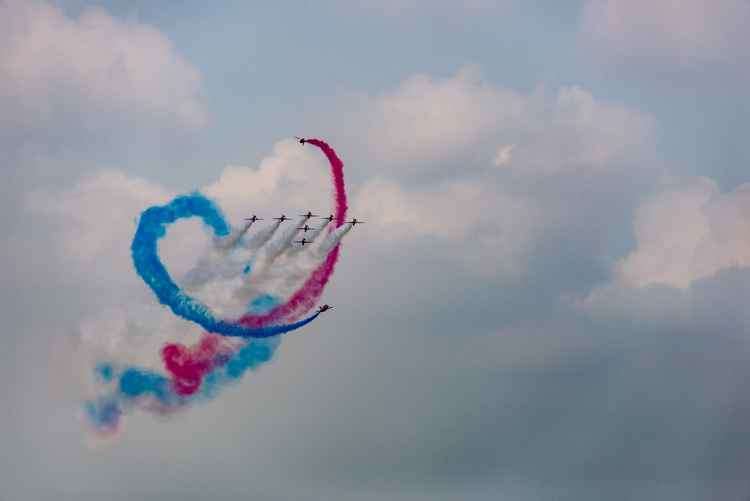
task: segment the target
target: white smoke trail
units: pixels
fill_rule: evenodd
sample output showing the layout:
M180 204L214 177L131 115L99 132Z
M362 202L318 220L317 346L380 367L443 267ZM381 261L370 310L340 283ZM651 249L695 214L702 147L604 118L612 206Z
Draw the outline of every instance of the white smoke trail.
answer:
M320 245L316 250L316 253L321 257L325 257L343 238L355 226L351 223L346 223L332 231L328 236Z
M290 246L299 225L287 229L276 242L273 237L281 225L278 221L261 230L249 240L255 251L251 252L241 236L247 233L246 224L232 233L233 245L229 247L227 239L206 249L193 268L177 281L185 290L208 306L220 317L237 318L246 312L251 301L262 295L271 295L283 303L324 260L329 252L352 230L352 224L345 224L330 232L327 221L310 236L311 244L304 246ZM203 330L196 325L175 316L162 306L150 303L131 304L124 308L114 308L103 311L85 321L81 327L81 340L92 360L118 360L125 364L136 365L158 371L162 361L155 355L166 341L174 341L193 345L199 338ZM253 259L264 254L273 256L273 260L265 266L258 266L260 259Z
M256 251L267 243L274 235L279 228L282 222L278 220L268 228L262 230L242 243L244 248L250 251Z
M265 266L270 266L282 252L291 246L293 241L299 232L298 228L308 219L305 216L294 222L294 225L288 228L277 241L273 241L269 244L265 253L261 253L258 260L261 263Z
M253 224L253 221L247 221L238 229L233 229L229 236L221 238L214 238L214 247L219 251L227 252L236 246Z
M314 245L319 236L321 235L330 222L328 219L324 219L321 227L315 229L310 233L308 237L305 237L309 243L305 246L300 246L298 247L294 246L288 249L287 252L291 257L303 251L311 249Z

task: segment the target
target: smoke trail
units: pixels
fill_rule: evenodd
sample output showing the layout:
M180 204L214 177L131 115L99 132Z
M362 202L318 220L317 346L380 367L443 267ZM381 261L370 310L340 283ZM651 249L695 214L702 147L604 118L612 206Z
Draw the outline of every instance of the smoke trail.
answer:
M264 315L245 314L237 323L217 319L206 306L181 290L174 282L159 259L156 242L166 234L166 227L178 219L197 216L219 237L225 237L229 232L229 228L219 209L210 201L198 193L178 197L165 206L150 207L142 215L131 248L136 271L152 289L161 303L169 307L174 313L198 324L210 332L224 335L246 337L267 337L297 329L315 319L315 314L303 320L284 325L273 325L284 321L297 320L315 305L334 269L339 253L339 246L334 247L325 260L311 275L305 283L285 302ZM341 225L345 218L347 205L343 174L343 163L328 144L318 138L305 141L320 148L329 160L334 188L336 226Z
M334 270L338 257L340 247L337 245L331 250L326 259L310 276L300 289L295 292L285 303L278 306L264 315L245 315L239 320L240 324L249 328L255 328L281 321L289 321L298 319L313 307L318 301L323 290ZM332 148L324 141L317 139L307 139L306 143L311 144L321 149L328 159L331 170L334 190L334 214L337 227L342 225L346 217L347 205L347 200L343 174L343 163Z
M245 235L252 225L254 221L246 221L240 229L232 231L230 235L226 237L215 239L214 244L215 248L222 251L228 251L238 244L241 239Z
M176 314L201 326L209 332L230 336L263 338L276 335L300 328L315 319L317 315L312 315L301 321L283 325L262 325L248 326L215 318L208 307L181 290L174 282L159 258L157 242L166 235L166 227L179 219L197 216L219 237L226 236L229 232L229 228L219 209L209 200L199 193L194 193L189 195L179 196L165 206L153 206L142 213L131 247L133 261L137 272L152 289L161 303L168 307Z
M190 395L196 392L200 386L204 376L223 361L228 359L231 355L231 347L221 345L222 337L207 333L206 332L197 345L189 348L179 343L169 343L163 347L161 353L166 369L172 376L172 387L176 394L183 396Z
M347 224L340 226L335 230L329 234L327 238L322 242L317 250L316 250L319 255L323 256L327 254L338 245L345 235L351 231L354 225L348 222Z
M247 240L243 246L248 250L256 250L262 247L271 239L282 223L282 222L277 220L272 226L264 230L263 230Z
M314 306L333 272L338 257L340 240L352 227L343 225L347 208L343 176L343 164L334 151L324 141L312 139L305 141L321 149L329 160L334 188L336 229L324 224L310 238L316 241L327 227L327 237L316 247L310 250L310 256L322 261L301 286L282 304L277 297L264 294L256 295L247 307L248 313L236 322L217 318L207 306L184 291L173 281L158 255L158 241L165 236L169 225L182 218L199 217L214 235L214 252L209 254L204 263L188 273L188 281L197 286L208 285L209 294L218 292L227 283L215 280L235 280L240 274L231 262L226 270L217 264L232 256L229 251L240 246L246 250L264 249L269 263L287 250L297 232L296 226L283 235L279 243L268 245L281 222L247 240L242 239L251 225L246 223L240 229L232 231L218 207L199 193L180 196L163 206L152 207L143 212L131 245L131 253L136 271L152 290L160 302L177 315L202 327L207 331L197 344L189 347L178 343L168 343L162 346L160 354L168 377L145 367L104 362L98 364L95 370L100 390L97 396L83 403L89 421L99 433L114 433L123 415L136 408L165 415L173 413L196 401L215 397L224 386L238 380L245 373L269 361L280 344L280 338L273 336L299 328L316 319L319 312L299 320ZM249 275L250 263L243 271ZM253 295L241 296L245 301Z
M301 218L285 231L279 241L273 243L268 249L262 259L264 265L267 266L271 265L281 253L290 248L293 240L299 232L298 228L305 220L305 218Z
M330 221L324 219L322 223L321 227L314 229L307 238L308 244L314 244L327 227ZM293 256L298 254L303 251L312 249L314 245L308 245L308 247L301 246L297 247L293 247L288 250L288 254Z
M224 387L238 381L250 370L254 370L271 360L280 343L280 337L244 340L237 346L231 346L232 340L205 332L199 342L190 347L175 343L167 343L162 347L161 355L169 377L145 368L133 366L119 366L110 362L99 363L94 371L105 391L84 403L84 411L88 422L97 435L104 437L117 433L122 417L136 409L161 415L171 415L197 402L210 400L216 397ZM276 305L279 301L265 294L253 301L252 311L262 312Z

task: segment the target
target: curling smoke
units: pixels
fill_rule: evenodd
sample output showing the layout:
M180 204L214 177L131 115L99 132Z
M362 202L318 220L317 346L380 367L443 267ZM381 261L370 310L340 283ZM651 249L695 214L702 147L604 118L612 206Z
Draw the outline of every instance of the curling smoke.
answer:
M96 396L85 403L85 413L95 430L103 434L115 433L122 416L136 409L163 414L170 414L196 401L214 398L224 386L238 380L246 372L257 368L271 359L280 342L278 335L301 327L317 318L319 311L304 317L316 304L333 272L338 257L340 240L351 230L351 224L344 224L347 206L343 175L343 164L334 151L323 141L311 138L308 143L320 148L329 160L334 190L334 226L327 221L308 238L316 244L299 248L291 245L304 219L275 238L281 225L280 220L248 237L252 222L232 229L217 206L203 195L195 193L178 197L168 204L149 208L141 216L131 248L135 269L160 302L178 316L204 328L206 332L191 346L173 342L164 343L159 353L166 375L152 368L118 364L110 361L99 361L95 371L99 386ZM213 246L180 281L182 287L172 279L158 254L158 243L173 222L188 217L199 217L214 237ZM239 312L237 320L224 320L226 313Z

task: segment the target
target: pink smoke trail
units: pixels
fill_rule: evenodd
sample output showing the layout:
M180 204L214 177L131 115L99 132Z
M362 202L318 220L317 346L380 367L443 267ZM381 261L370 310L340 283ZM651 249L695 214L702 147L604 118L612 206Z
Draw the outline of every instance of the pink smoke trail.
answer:
M330 252L323 263L315 270L301 287L284 303L261 315L246 314L236 322L243 326L254 328L278 323L282 321L291 321L298 318L313 307L318 301L324 288L333 272L338 259L340 246L336 245ZM345 188L343 172L343 163L332 147L322 140L318 139L303 139L303 143L311 144L321 149L329 161L334 189L334 215L337 227L341 225L345 220L347 208L347 198Z

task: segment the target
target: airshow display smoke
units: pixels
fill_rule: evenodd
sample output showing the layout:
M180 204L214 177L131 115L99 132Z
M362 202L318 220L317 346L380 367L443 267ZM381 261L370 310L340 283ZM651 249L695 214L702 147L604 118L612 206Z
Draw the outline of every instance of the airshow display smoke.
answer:
M310 217L304 216L285 231L281 231L283 219L249 236L251 227L258 224L253 218L235 229L231 226L218 206L199 192L179 196L164 205L150 207L142 213L130 247L135 271L153 292L154 299L178 317L199 326L205 331L197 343L189 347L176 340L164 344L160 349L161 370L119 363L114 360L98 360L95 369L97 392L84 404L85 416L97 433L108 434L118 431L123 416L135 409L164 414L170 414L195 402L216 397L224 386L238 380L247 372L269 361L280 344L280 335L300 328L315 320L322 311L312 313L334 271L340 252L340 241L354 225L346 222L347 202L342 161L328 144L318 138L299 141L319 148L329 161L333 188L333 213L297 247L294 238ZM169 273L159 254L159 241L167 236L170 225L187 218L198 218L213 238L210 249L184 277L176 281Z

